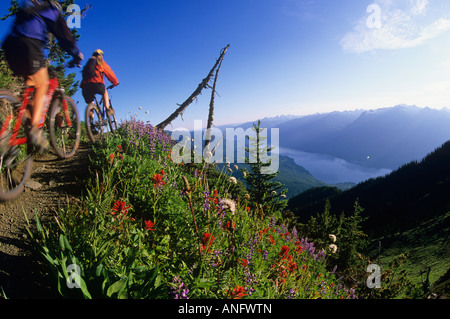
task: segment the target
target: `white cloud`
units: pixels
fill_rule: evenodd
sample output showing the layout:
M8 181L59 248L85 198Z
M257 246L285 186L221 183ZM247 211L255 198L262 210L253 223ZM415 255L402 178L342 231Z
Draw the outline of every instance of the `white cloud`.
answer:
M340 44L342 48L346 51L354 53L361 53L378 50L390 50L417 47L447 31L450 30L450 19L443 16L431 18L427 16L427 12L430 6L430 0L375 0L372 6L378 8L379 16L374 16L375 12L371 11L358 21L353 30L349 32L341 39ZM369 17L379 20L378 27L371 27L368 22Z

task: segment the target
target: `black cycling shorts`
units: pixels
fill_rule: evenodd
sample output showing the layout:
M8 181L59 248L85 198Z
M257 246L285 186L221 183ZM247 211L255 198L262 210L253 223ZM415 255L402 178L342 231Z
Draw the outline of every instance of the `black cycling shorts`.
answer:
M106 90L105 85L102 83L91 83L87 82L89 83L83 83L81 87L82 89L82 93L86 103L88 104L94 102L95 95L99 95L103 96Z
M4 41L3 48L5 52L5 57L11 70L12 70L15 75L22 76L29 76L34 74L42 68L46 67L44 56L42 50L44 44L40 40L24 37L18 37L10 36Z

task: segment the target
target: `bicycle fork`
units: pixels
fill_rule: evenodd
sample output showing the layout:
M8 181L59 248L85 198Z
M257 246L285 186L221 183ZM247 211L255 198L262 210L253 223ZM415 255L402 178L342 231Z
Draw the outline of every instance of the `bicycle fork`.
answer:
M5 138L8 143L7 145L3 145L3 147L12 147L20 145L27 143L27 137L17 139L17 135L18 135L21 127L24 114L28 104L30 101L31 95L34 90L35 89L31 87L27 87L25 90L24 97L21 105L18 111L17 120L14 126L13 130L9 139L6 139L6 135L8 135L8 129L10 126L13 119L13 114L9 114L6 119L0 131L1 144L5 143Z

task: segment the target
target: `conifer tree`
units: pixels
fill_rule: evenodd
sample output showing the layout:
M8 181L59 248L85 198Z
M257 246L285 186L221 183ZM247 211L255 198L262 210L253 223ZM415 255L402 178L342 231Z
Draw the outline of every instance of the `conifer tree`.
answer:
M282 211L287 205L287 200L283 199L288 189L283 189L284 185L281 183L273 180L278 174L279 172L269 173L267 169L271 166L271 162L266 155L273 151L274 147L268 147L264 141L268 138L262 134L265 128L261 128L261 122L259 119L256 125L254 123L252 129L255 133L255 137L246 136L250 147L246 147L245 150L249 156L245 158L245 162L250 170L244 169L242 171L249 190L250 200L255 207L261 207L267 212L268 208L273 211ZM253 154L253 161L251 158Z

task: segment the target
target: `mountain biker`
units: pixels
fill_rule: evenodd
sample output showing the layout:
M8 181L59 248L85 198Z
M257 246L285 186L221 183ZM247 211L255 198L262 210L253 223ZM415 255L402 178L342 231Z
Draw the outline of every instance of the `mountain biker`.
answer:
M113 86L118 86L119 82L115 74L109 65L103 60L104 52L98 48L93 54L83 69L83 79L81 85L83 96L87 104L93 103L96 94L102 95L105 107L107 111L108 115L110 115L109 95L105 87L105 82L104 77L106 77Z
M26 85L34 87L35 91L32 107L30 138L31 143L41 152L49 149L49 144L38 127L42 118L42 113L49 86L49 75L44 57L43 50L49 39L48 32L52 33L56 38L60 47L73 57L73 63L78 64L83 60L83 56L74 37L62 15L62 9L58 2L47 0L22 0L20 7L13 24L12 29L3 44L6 59L11 70L18 76L22 76L26 77Z

